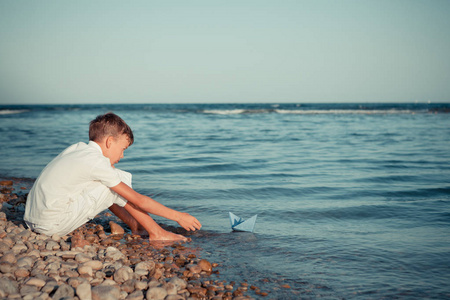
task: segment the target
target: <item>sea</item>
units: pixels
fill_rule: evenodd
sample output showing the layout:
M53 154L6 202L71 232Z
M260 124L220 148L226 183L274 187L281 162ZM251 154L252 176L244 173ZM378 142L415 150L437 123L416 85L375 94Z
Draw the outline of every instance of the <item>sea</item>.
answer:
M269 294L264 297L249 290L248 295L260 299L450 299L450 103L377 103L342 104L273 103L269 104L168 104L0 105L0 177L33 181L51 159L71 144L88 140L88 124L95 116L111 111L121 116L134 130L135 143L125 151L125 156L116 167L132 172L134 189L170 207L196 216L203 225L201 230L187 235L193 240L185 245L197 251L200 257L219 264L215 280L246 282ZM231 229L229 211L245 219L258 215L253 232L236 232ZM157 221L166 226L177 226L175 222L157 217Z

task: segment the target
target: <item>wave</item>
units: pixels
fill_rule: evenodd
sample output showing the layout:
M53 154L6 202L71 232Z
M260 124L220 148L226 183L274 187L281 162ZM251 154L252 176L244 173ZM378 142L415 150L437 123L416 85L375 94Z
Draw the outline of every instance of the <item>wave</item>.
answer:
M274 114L313 115L330 114L328 115L351 114L367 115L374 114L413 114L436 113L450 113L450 103L446 103L426 104L422 103L408 104L384 103L362 104L354 103L316 104L312 103L296 104L283 103L277 104L252 103L230 104L208 104L203 104L90 104L68 105L0 105L0 115L16 114L26 112L37 112L86 111L111 111L126 112L142 111L146 113L205 114L216 115Z
M201 110L200 113L208 114L225 115L255 114L267 114L271 113L286 114L307 115L328 114L363 114L367 115L374 114L406 114L425 113L429 112L426 110L412 110L404 109L406 110L394 109L376 109L372 110L358 109L328 109L319 110L321 109L303 110L277 109L215 109L211 110Z
M320 110L290 110L276 109L275 112L281 114L414 114L420 111L402 110L395 109L383 110L374 110L342 109Z
M26 109L10 110L12 109L6 109L4 110L0 110L0 115L7 115L14 114L18 114L30 111Z
M268 109L215 109L211 110L202 110L201 112L205 114L212 114L227 115L246 114L257 114L270 113L275 111L276 110Z

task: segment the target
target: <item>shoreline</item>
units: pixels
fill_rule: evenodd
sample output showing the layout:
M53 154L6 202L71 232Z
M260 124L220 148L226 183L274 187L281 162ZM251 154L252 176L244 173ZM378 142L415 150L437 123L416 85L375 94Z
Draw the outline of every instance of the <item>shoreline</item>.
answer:
M8 179L0 178L0 298L13 299L131 299L165 299L169 300L186 299L254 299L247 294L252 293L261 297L269 295L246 282L237 283L214 279L212 275L220 275L219 265L197 256L198 250L189 247L189 243L173 243L162 246L151 242L147 239L126 233L121 226L107 218L110 214L100 215L68 235L61 237L57 235L49 236L35 233L25 227L23 217L26 199L31 181L14 178ZM109 227L107 221L113 223Z

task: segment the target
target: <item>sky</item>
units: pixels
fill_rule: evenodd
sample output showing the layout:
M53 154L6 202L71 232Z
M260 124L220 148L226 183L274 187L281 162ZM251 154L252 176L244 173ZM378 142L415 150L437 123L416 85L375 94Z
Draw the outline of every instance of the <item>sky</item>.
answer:
M263 0L147 1L48 1L0 0L0 104L148 103L275 103L406 102L450 102L450 0L387 0L295 1L285 0L267 1Z

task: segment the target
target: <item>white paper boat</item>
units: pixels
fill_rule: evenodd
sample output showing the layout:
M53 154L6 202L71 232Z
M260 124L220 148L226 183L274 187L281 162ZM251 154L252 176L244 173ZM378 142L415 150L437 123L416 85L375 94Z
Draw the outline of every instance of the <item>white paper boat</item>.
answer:
M250 218L246 220L237 216L229 211L229 213L231 228L235 231L242 231L253 232L257 217L257 215L255 215Z

